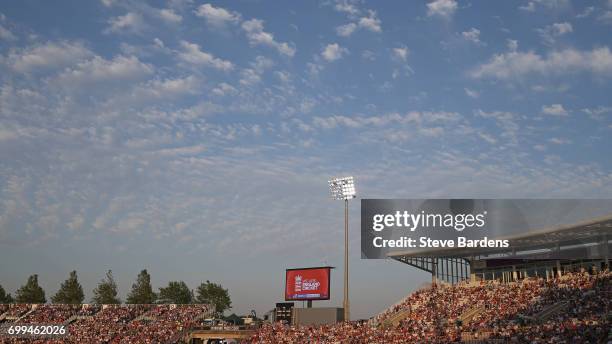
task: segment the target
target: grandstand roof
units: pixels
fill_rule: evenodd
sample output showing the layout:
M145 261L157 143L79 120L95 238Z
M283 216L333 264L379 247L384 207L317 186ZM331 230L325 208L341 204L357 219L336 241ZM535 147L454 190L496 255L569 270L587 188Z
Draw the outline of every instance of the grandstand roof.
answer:
M394 258L425 257L460 257L467 258L471 257L486 258L553 258L564 258L563 254L567 255L567 258L572 258L572 253L583 256L585 249L612 241L612 214L569 225L563 225L532 231L526 234L495 238L509 240L509 248L461 248L457 247L451 248L442 248L412 249L408 251L397 251L389 253L388 257ZM607 245L609 251L612 245Z

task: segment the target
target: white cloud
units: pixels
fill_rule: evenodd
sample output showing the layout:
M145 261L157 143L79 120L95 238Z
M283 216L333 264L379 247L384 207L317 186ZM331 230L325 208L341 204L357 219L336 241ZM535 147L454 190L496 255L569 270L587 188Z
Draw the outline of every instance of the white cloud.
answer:
M247 86L256 84L260 82L261 80L261 74L258 73L253 69L248 68L241 71L241 78L239 81L241 85Z
M134 85L131 89L123 90L117 94L114 94L105 101L108 108L123 107L133 107L147 105L151 106L154 104L167 103L185 96L198 94L201 90L202 82L198 77L192 75L184 77L163 78L157 78Z
M535 2L531 1L526 4L528 5L520 6L519 9L530 12L534 12L535 10Z
M565 144L569 144L573 141L567 139L554 137L549 139L549 142L554 144L561 145Z
M479 98L480 94L479 92L468 88L464 88L464 90L467 96L471 97L469 98L475 98L473 99Z
M323 129L333 129L339 127L359 128L372 126L381 127L387 126L393 124L425 124L448 125L455 124L462 118L457 112L443 112L445 111L434 112L426 111L422 112L412 111L402 115L398 113L391 113L382 115L365 117L366 116L354 116L334 115L326 117L321 117L317 116L313 118L313 126ZM420 127L426 130L422 133L432 134L436 135L440 133L440 127L436 126L427 128Z
M598 120L603 120L604 118L604 114L612 113L612 107L604 106L599 106L595 108L585 108L581 110L584 113L588 115L593 119Z
M437 16L448 19L453 16L456 11L458 7L456 0L434 0L427 4L427 16Z
M237 93L237 89L229 84L223 82L219 84L212 91L212 93L219 96L232 95L236 93Z
M194 11L197 16L205 18L208 23L213 26L221 27L227 24L234 24L238 23L241 19L241 15L236 12L230 11L220 7L215 7L210 4L206 3L198 7L198 9Z
M181 41L181 46L183 50L177 54L180 59L191 64L198 65L202 65L214 68L220 70L225 71L229 71L234 68L233 64L229 61L218 58L209 53L205 52L200 49L199 45L185 41Z
M537 144L538 145L534 145L534 149L537 151L538 151L542 152L546 150L546 146L545 145Z
M197 89L199 88L200 82L195 76L188 76L183 78L173 78L161 80L155 80L149 81L141 85L137 86L132 95L134 98L142 100L151 98L160 99L171 98L178 95L195 94Z
M369 10L368 15L360 18L355 22L353 22L343 25L337 27L336 32L339 36L346 37L350 36L359 29L362 29L377 33L382 32L381 24L381 20L377 16L376 11Z
M475 78L516 79L536 74L547 76L554 75L564 75L570 73L587 72L599 77L612 75L612 54L607 46L587 51L583 51L572 49L568 49L550 52L545 57L531 51L527 52L510 51L506 53L494 55L489 62L479 66L470 72L471 76Z
M490 144L495 144L497 143L497 139L496 139L491 135L483 132L479 132L478 134L481 139L482 137L482 139Z
M504 111L495 111L487 112L479 109L474 112L475 116L481 117L487 119L491 119L495 121L497 126L503 131L501 137L508 139L510 143L516 144L518 140L518 136L521 132L519 122L519 116L515 113Z
M240 84L246 86L253 85L259 83L263 74L266 70L270 68L274 65L273 61L263 56L257 56L254 62L250 63L251 68L246 68L241 71L241 75Z
M394 69L391 76L395 79L402 75L409 76L415 73L414 72L413 69L407 64L408 56L410 52L406 46L401 46L392 49L392 54L391 56L393 60L402 65L399 67Z
M152 74L154 69L151 65L144 63L134 56L127 57L120 55L111 60L107 60L99 56L95 56L93 59L79 63L74 68L69 68L62 72L58 77L58 81L68 86L74 86L82 83L125 80L138 79L148 75Z
M295 48L284 42L277 42L274 38L273 34L264 31L263 21L258 19L252 19L243 22L242 25L243 30L245 31L248 39L251 45L263 45L271 47L276 49L280 53L289 57L293 57L295 53Z
M369 12L368 10L368 16L360 18L358 22L359 27L363 28L370 31L378 33L382 32L381 23L380 19L377 16L375 11L370 10Z
M339 26L336 28L336 32L339 36L346 37L350 36L351 34L355 32L358 27L357 24L353 23L347 23L349 24Z
M165 44L164 43L161 39L158 38L154 38L153 42L156 47L161 48L165 48Z
M19 72L28 72L41 69L54 69L64 67L73 64L86 58L92 55L91 51L83 46L83 44L76 42L71 42L64 41L60 42L50 42L25 48L20 50L11 50L5 61L12 70Z
M485 118L493 119L499 122L511 122L515 120L517 116L513 112L497 111L487 112L479 109L474 113L478 116Z
M470 30L462 32L462 37L466 40L473 43L478 45L482 43L480 40L480 30L479 30L475 28L471 28Z
M18 39L17 38L12 32L1 25L0 26L0 40L4 40L11 41Z
M283 83L289 83L292 79L292 77L290 73L286 71L275 71L274 73L277 78Z
M546 85L538 84L531 86L531 90L535 92L556 92L560 93L568 91L571 87L567 84L563 83L564 84L554 84Z
M441 137L444 133L444 128L440 127L422 127L424 128L419 128L419 133L423 135L423 136L432 137Z
M137 13L133 12L129 12L124 15L111 18L108 21L109 27L105 31L105 33L138 33L142 31L145 27L145 23L141 15Z
M608 10L607 10L597 18L597 20L603 23L608 24L612 24L612 11Z
M307 70L309 75L313 77L314 77L318 76L320 72L324 69L323 65L320 63L316 63L308 62L307 65Z
M159 17L163 20L168 23L174 24L182 22L182 16L176 13L171 9L162 9L157 13L159 13Z
M361 55L361 57L365 60L372 61L376 60L376 53L370 50L364 50Z
M564 23L555 23L551 25L552 27L552 32L556 35L562 35L568 33L573 32L573 28L571 24L567 22L562 22Z
M507 46L508 50L512 51L516 51L518 48L518 41L516 40L508 39L507 42Z
M356 1L354 0L336 0L334 7L335 10L339 12L345 13L351 15L356 15L360 12L356 5Z
M403 62L407 62L407 60L409 52L408 48L405 46L400 46L402 47L397 47L392 49L393 57L397 60Z
M270 68L274 66L274 62L270 59L264 56L257 56L254 61L250 64L255 70L261 73L265 70Z
M545 44L551 45L555 43L556 38L569 33L573 32L573 28L571 24L567 22L563 22L561 23L556 23L552 24L540 29L536 30L539 34Z
M19 132L15 130L12 128L8 128L4 125L0 125L0 142L5 141L13 140L19 138L20 136Z
M323 50L321 54L321 55L326 61L331 62L335 61L343 57L346 53L347 55L348 51L347 49L342 47L338 44L336 43L332 43L334 44L328 44Z
M587 7L586 7L583 12L582 12L575 17L579 18L586 18L588 17L595 11L595 7L591 6Z
M519 7L519 9L530 12L534 12L537 8L537 7L541 7L545 8L549 10L557 10L566 8L570 5L569 0L533 0L524 5Z
M182 94L194 92L196 87L198 86L199 82L194 76L190 76L183 78L178 78L162 80L156 80L152 82L148 86L149 91L158 94Z
M554 116L567 116L568 114L567 110L560 104L551 104L553 105L546 106L542 106L542 110L541 108L542 113L547 115Z

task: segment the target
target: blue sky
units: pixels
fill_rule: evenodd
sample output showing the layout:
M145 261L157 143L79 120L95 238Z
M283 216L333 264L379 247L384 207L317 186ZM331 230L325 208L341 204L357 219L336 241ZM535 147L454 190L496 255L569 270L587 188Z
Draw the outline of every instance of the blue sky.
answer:
M354 174L360 198L541 197L612 198L612 1L535 0L494 2L445 0L400 2L330 1L274 2L251 1L211 2L181 0L145 2L103 0L86 2L21 1L0 3L0 284L12 292L35 272L50 296L72 269L77 269L88 295L107 269L113 269L124 296L141 267L150 269L156 289L171 280L184 280L192 287L207 279L223 283L232 294L236 312L266 311L283 298L284 268L326 264L342 267L342 204L329 199L326 180L335 175ZM358 201L351 203L351 265L353 318L366 317L392 303L428 279L426 275L394 261L359 260ZM341 269L334 271L331 304L341 305Z

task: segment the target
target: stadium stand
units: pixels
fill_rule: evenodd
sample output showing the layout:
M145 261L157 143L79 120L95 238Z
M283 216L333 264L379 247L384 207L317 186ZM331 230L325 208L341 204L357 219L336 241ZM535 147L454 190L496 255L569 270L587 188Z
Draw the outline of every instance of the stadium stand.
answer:
M62 324L67 326L69 333L66 337L54 339L0 338L1 343L11 344L22 343L26 344L97 343L119 344L132 343L180 343L187 329L201 325L195 320L211 314L211 306L197 304L187 305L57 305L47 304L43 305L4 305L0 310L4 311L2 315L11 314L10 319L0 320L0 324L12 323L16 325L27 324ZM21 316L16 320L11 320L16 316Z
M493 281L464 282L453 285L439 284L412 293L402 302L385 311L369 322L348 322L330 326L297 327L279 324L265 325L246 343L451 343L455 342L480 343L608 343L610 338L611 295L612 289L610 282L612 274L606 270L590 273L585 271L566 274L560 277L544 279L534 277L508 283ZM397 322L393 321L400 313L402 319Z
M335 325L297 327L279 323L263 325L246 343L414 343L454 343L608 343L612 339L610 330L612 290L610 281L612 274L608 269L588 272L584 270L576 272L567 272L561 276L531 277L507 283L496 281L465 281L455 284L438 283L416 291L369 321L340 323ZM61 339L36 339L2 338L1 342L8 344L104 343L113 344L140 343L180 343L191 330L202 327L202 319L211 313L209 305L3 305L0 309L0 323L26 324L31 323L63 324L68 327L69 335Z

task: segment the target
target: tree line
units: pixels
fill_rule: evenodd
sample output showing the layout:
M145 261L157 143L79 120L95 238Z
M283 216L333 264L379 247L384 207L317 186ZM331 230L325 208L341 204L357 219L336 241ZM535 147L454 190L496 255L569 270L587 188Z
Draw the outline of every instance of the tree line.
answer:
M126 299L125 304L151 304L156 303L179 304L189 304L193 303L213 305L215 314L221 315L227 310L231 308L231 300L228 290L218 284L207 281L200 284L195 291L191 290L184 281L170 281L166 287L160 287L157 293L152 288L150 275L145 268L138 275ZM17 303L39 304L47 302L44 289L38 284L38 274L29 277L26 283L17 290L14 297L0 286L0 304ZM71 271L68 278L63 282L56 294L51 297L51 302L57 304L82 304L85 298L82 287L78 280L77 271ZM121 304L122 300L118 296L118 289L111 270L109 270L93 291L92 304Z

